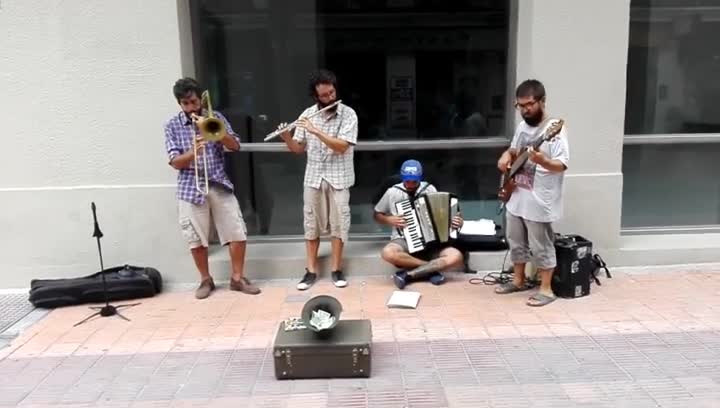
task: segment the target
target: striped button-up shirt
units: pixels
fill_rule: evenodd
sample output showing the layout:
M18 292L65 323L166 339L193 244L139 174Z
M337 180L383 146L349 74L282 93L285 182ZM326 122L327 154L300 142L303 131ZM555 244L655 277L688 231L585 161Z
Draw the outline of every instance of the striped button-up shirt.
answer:
M351 144L343 154L335 152L316 137L305 130L297 127L293 138L300 143L306 142L307 161L304 180L304 185L315 188L319 188L323 179L336 189L344 189L352 187L355 181L354 164L354 146L357 142L358 126L358 119L355 111L348 106L340 103L335 113L329 117L325 117L325 112L310 118L312 125L330 137L337 137ZM318 111L317 104L305 110L299 117L304 117Z
M195 165L199 166L199 183L203 190L205 185L203 152L207 158L207 171L210 185L217 183L232 191L234 187L225 172L223 152L228 150L219 142L206 142L205 152L199 150L197 163L193 162L188 168L179 169L177 179L177 199L200 205L204 203L206 198L196 187L195 172ZM178 155L193 150L193 139L198 133L197 127L182 111L167 121L164 127L166 151L170 162ZM236 138L239 144L240 140L234 132L226 118L219 112L213 111L216 117L225 123L227 133Z

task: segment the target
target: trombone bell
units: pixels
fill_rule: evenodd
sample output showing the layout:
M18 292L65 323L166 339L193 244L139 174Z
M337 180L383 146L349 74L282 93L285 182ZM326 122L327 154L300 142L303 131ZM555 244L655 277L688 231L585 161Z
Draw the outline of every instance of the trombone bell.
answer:
M214 115L210 98L209 91L205 90L201 96L201 105L207 116L200 116L193 114L192 118L199 130L199 134L205 141L212 142L216 142L222 140L226 133L226 127L223 121ZM209 180L207 176L207 168L208 170L206 146L202 147L203 163L204 170L203 175L204 181L201 185L198 162L198 150L197 141L193 139L193 145L195 156L195 172L196 188L201 194L206 195L209 193Z
M223 138L226 131L225 126L222 120L212 117L205 118L198 118L197 124L200 134L205 140L210 141L219 141Z

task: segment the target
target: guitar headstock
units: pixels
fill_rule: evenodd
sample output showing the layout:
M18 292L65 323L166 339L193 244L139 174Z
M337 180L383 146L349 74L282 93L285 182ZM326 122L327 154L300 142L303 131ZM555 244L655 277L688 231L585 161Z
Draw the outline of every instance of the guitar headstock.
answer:
M564 124L564 119L551 119L551 123L549 125L546 129L544 133L543 140L548 141L554 138L561 131Z

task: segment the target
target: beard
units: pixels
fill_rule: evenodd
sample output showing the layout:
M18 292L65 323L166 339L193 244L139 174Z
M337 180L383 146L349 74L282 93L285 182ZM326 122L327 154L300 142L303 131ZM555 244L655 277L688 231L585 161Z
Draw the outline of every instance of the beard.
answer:
M336 100L338 99L334 99L328 102L329 103L324 103L318 99L316 99L317 104L319 109L322 109L338 101ZM336 111L338 107L337 105L327 110L326 112L331 113Z
M194 111L186 112L185 113L185 114L188 120L192 121L192 115L194 114L198 116L202 116L202 109Z
M543 110L538 110L536 114L532 115L523 116L524 121L531 127L535 127L540 124L544 115L544 114Z

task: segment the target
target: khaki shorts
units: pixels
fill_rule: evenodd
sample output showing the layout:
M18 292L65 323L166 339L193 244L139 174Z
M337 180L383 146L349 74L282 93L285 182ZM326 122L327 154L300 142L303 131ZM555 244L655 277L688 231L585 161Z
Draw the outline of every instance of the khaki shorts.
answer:
M304 233L305 239L310 240L318 239L322 235L329 235L347 242L351 221L349 202L349 189L335 189L327 182L323 179L320 189L305 186L303 198L304 203L303 208Z
M181 200L178 205L179 221L182 233L190 248L209 247L210 224L211 216L218 233L218 237L222 245L237 241L246 241L247 237L246 226L237 200L233 193L221 187L211 185L204 204L198 205Z

